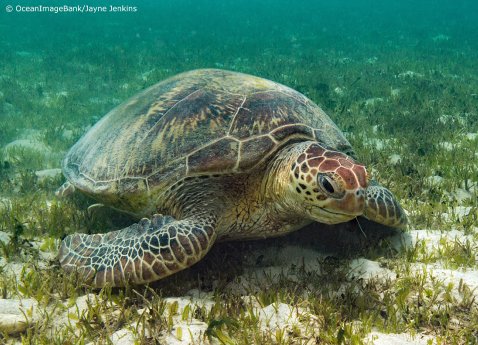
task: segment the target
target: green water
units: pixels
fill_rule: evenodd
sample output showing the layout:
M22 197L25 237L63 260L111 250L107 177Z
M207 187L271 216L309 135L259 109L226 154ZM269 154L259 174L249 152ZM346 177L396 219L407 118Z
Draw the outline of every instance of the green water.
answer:
M410 91L412 99L380 115L380 124L387 126L387 120L395 114L423 108L423 101L433 102L434 115L471 113L470 125L476 129L478 50L478 4L473 1L159 1L104 2L12 1L2 3L0 18L0 91L1 112L0 145L12 140L21 128L41 129L54 122L68 127L93 123L114 105L140 90L178 72L205 67L215 67L255 74L283 83L300 91L325 108L340 126L342 110L367 99L390 96L390 88L402 88L403 93ZM69 13L26 12L28 5L59 6L110 6L117 3L135 8L135 12ZM59 103L47 109L44 104L45 98L64 93ZM416 81L398 77L408 70L424 76ZM346 97L341 97L334 91L337 87L346 91ZM13 5L13 12L7 13L4 6Z

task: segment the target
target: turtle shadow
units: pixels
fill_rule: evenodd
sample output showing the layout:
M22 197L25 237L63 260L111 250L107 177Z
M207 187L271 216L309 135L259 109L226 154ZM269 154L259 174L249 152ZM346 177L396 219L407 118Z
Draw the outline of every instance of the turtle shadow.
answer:
M407 234L403 231L388 227L361 218L350 222L334 225L328 225L317 223L313 223L295 232L282 237L257 240L222 242L215 244L209 253L198 263L187 269L149 285L153 289L160 291L163 296L185 296L192 290L207 292L214 291L231 283L251 268L268 269L279 261L300 262L302 255L309 257L315 253L318 260L333 258L339 260L353 259L361 257L373 259L382 255L397 255L403 247L403 243L408 243ZM390 252L390 245L385 250L381 244L384 239L388 239L393 245L394 249ZM274 252L278 255L290 255L290 257L274 257Z

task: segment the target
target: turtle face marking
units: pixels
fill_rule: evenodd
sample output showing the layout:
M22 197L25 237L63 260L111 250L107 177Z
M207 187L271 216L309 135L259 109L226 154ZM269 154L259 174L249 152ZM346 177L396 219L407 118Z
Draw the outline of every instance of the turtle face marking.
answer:
M316 221L331 224L342 222L363 214L365 205L366 190L368 183L367 173L365 167L343 153L326 149L315 143L309 145L297 158L292 165L290 173L290 189L295 195L295 199L301 200L307 214Z

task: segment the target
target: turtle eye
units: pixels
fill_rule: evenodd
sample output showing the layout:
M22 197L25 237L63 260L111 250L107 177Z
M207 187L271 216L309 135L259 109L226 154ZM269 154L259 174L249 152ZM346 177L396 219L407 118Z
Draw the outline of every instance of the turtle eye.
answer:
M327 177L321 176L320 181L322 186L325 190L331 194L333 194L335 192L334 188L331 183Z
M320 174L318 178L318 183L321 189L327 194L334 197L341 197L343 194L337 186L337 185L333 179L329 176L325 174Z

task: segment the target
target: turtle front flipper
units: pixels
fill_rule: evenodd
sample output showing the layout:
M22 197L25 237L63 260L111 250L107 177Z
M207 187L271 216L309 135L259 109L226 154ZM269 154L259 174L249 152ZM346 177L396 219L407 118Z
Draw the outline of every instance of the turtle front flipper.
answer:
M367 188L366 197L366 202L364 214L365 217L370 220L384 225L396 228L405 228L408 222L407 217L403 209L392 193L387 189L376 182L372 180Z
M155 215L151 220L145 219L124 229L104 234L75 234L67 236L63 241L59 253L59 260L62 267L68 272L78 272L87 283L95 287L112 286L123 286L128 283L142 284L163 278L188 267L200 260L208 252L216 237L213 216L190 217L183 220L176 220L172 217L168 216Z

